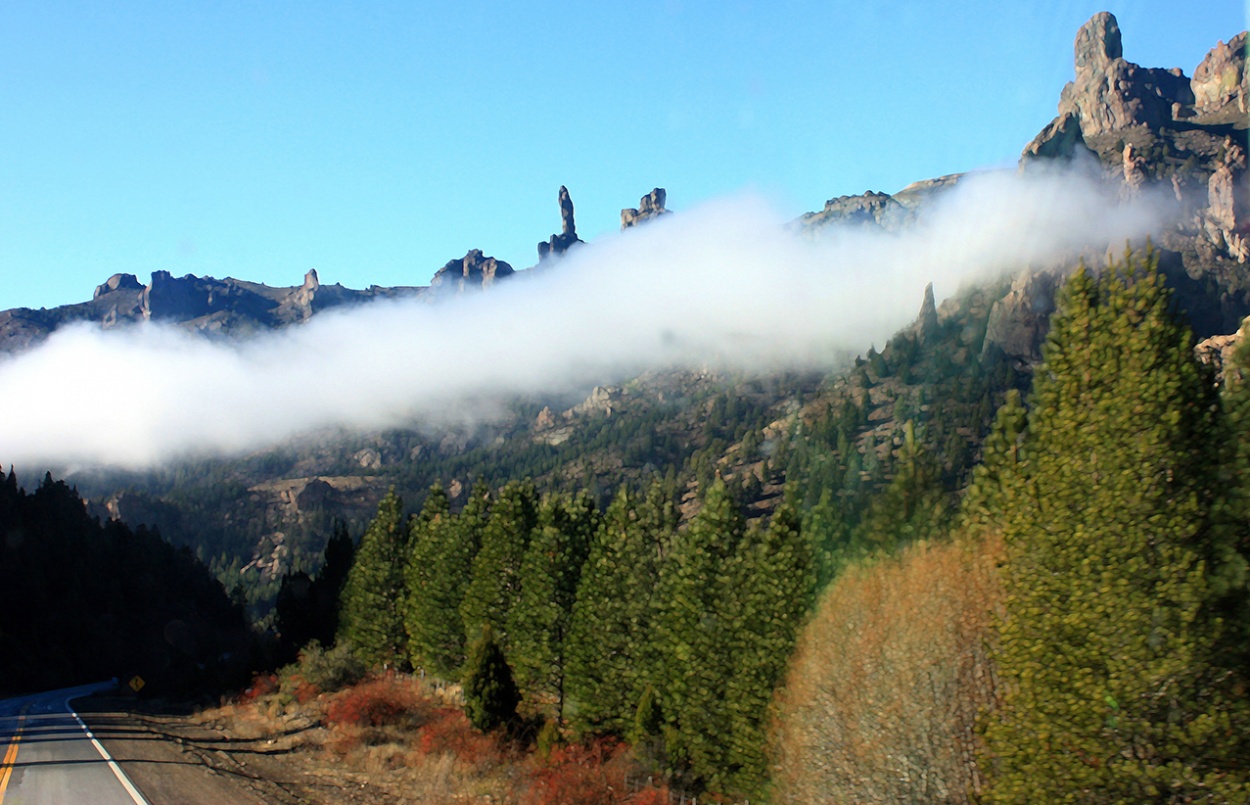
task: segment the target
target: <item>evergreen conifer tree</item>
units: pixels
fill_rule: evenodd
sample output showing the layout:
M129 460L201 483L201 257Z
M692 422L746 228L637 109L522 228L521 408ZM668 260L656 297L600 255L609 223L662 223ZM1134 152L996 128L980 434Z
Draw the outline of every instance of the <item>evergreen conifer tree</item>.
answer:
M527 697L537 702L554 702L556 719L562 719L565 694L566 642L573 605L592 536L597 532L600 516L592 499L584 492L569 501L553 495L542 502L537 525L526 552L520 570L521 595L509 614L513 662L519 684Z
M1004 582L1008 599L996 656L1007 691L1004 705L988 724L989 801L998 803L1112 803L1247 802L1247 700L1234 671L1217 663L1228 632L1213 608L1213 581L1222 574L1220 532L1213 524L1216 417L1211 385L1191 356L1192 334L1170 314L1168 297L1149 253L1143 265L1128 257L1095 279L1082 269L1065 285L1035 382L1021 479L1008 485L1021 490L1001 517L1009 551Z
M658 637L663 648L658 683L662 709L667 722L666 738L671 761L687 766L698 782L716 788L728 783L730 765L728 736L732 734L733 720L726 693L735 671L735 629L742 616L733 586L737 580L733 568L746 527L739 505L721 478L717 477L706 491L701 508L684 532L678 533L662 567Z
M494 639L492 626L484 623L478 637L470 647L466 663L466 671L463 683L466 715L475 729L485 732L513 723L521 696L501 647Z
M579 730L624 734L630 727L643 692L651 679L654 666L653 602L662 547L677 520L671 498L657 482L641 505L625 486L609 506L593 539L571 614L567 669L567 715Z
M521 564L537 522L537 496L532 483L510 482L499 491L492 503L489 516L482 530L481 546L473 560L471 575L460 610L466 634L477 634L486 623L491 626L496 640L506 648L511 645L507 631L509 612L520 596Z
M402 606L403 592L403 566L407 541L407 529L403 519L403 502L392 489L380 502L377 514L364 533L353 564L344 585L340 602L340 621L338 639L349 643L354 653L368 666L405 664L407 655Z
M724 695L729 711L729 732L721 738L727 746L725 769L731 776L731 787L736 792L759 800L768 778L766 750L769 707L773 692L782 679L796 642L799 628L810 607L815 583L815 551L810 539L801 533L798 515L788 495L766 526L749 528L732 564L729 594L738 599L733 609L739 614L732 630L732 667Z

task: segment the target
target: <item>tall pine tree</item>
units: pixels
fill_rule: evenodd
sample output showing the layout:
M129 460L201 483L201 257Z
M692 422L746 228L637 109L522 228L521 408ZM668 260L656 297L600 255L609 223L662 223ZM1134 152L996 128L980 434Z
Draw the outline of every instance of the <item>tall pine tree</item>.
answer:
M538 523L523 559L520 572L521 596L509 613L513 664L520 687L536 710L553 709L557 718L564 718L566 646L572 609L592 536L597 530L600 516L593 500L584 491L570 501L554 495L545 499L540 508Z
M460 609L466 634L477 635L485 624L490 626L496 639L506 652L510 646L508 631L509 612L520 596L521 565L537 522L538 507L536 491L531 483L511 482L500 489L490 507L490 514L483 528L481 546L474 559L469 583Z
M770 701L784 674L797 639L799 627L809 609L816 580L816 552L810 539L802 534L795 506L788 496L773 514L768 527L749 527L731 566L730 595L737 599L731 610L738 612L732 631L733 672L727 681L724 697L729 709L729 732L721 738L727 745L726 767L732 790L756 800L765 792L768 775L765 751Z
M738 502L721 478L717 477L706 491L701 508L684 532L678 534L662 568L657 636L661 643L662 655L656 687L667 726L666 735L671 761L688 769L698 784L720 789L728 784L731 764L728 739L733 729L733 717L725 695L735 671L735 629L742 615L732 586L737 582L731 567L745 534L745 523Z
M341 594L338 641L347 641L359 658L369 666L406 665L407 657L402 605L404 588L403 573L408 530L404 522L402 500L392 489L380 502L377 514L364 533Z
M568 650L567 713L578 730L627 734L645 689L651 684L655 663L654 605L661 555L676 525L677 513L670 496L657 482L640 506L631 492L624 486L609 506L593 539L572 612Z
M1006 688L1005 704L988 724L989 800L996 803L1123 803L1244 802L1248 799L1246 698L1233 670L1218 663L1228 631L1212 605L1226 550L1211 516L1217 493L1213 449L1218 431L1212 386L1193 359L1191 333L1173 317L1151 254L1142 261L1127 257L1095 279L1082 269L1067 282L1035 380L1024 460L1009 488L1021 490L1010 510L999 513L1009 549L1004 581L1008 598L996 656Z
M408 647L411 663L443 679L457 678L464 661L466 636L460 610L469 581L474 558L479 551L487 504L485 493L473 489L465 506L459 514L453 515L446 510L446 494L439 485L431 489L426 508L432 506L438 511L416 521L405 573L406 593L405 625L409 638Z

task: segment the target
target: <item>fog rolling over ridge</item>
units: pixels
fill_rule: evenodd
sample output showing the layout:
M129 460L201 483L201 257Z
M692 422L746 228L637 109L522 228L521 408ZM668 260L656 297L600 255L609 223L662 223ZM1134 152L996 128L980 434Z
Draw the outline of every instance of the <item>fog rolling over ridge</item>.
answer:
M498 403L516 394L569 391L630 376L648 368L707 366L750 372L828 365L837 354L879 346L916 316L925 284L932 281L939 299L968 283L1144 237L1163 225L1168 211L1159 200L1119 205L1097 181L1076 173L1023 175L1006 171L969 175L928 209L916 226L896 235L854 227L825 229L818 239L799 233L757 197L738 196L672 215L569 252L562 260L496 285L488 291L431 304L416 299L321 313L307 324L237 342L211 341L159 323L112 331L81 325L58 331L36 349L0 363L0 460L30 471L98 466L141 468L188 456L226 455L259 449L323 427L370 430L416 423L435 426L490 415Z

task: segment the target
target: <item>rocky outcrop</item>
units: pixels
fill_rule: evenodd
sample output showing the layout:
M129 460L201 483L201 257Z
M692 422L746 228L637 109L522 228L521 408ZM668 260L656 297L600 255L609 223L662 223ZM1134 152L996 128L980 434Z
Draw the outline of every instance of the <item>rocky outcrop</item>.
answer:
M991 309L982 350L983 356L997 352L1007 357L1030 363L1040 360L1042 346L1049 328L1049 319L1053 311L1056 286L1055 277L1049 273L1030 272L1018 275L1006 296L994 303Z
M558 195L562 226L561 233L552 235L548 242L540 242L537 247L540 261L552 255L559 256L575 245L583 243L576 234L574 215L574 207L569 192L565 186L561 186Z
M133 274L119 273L113 275L104 283L97 287L93 295L93 299L99 299L101 296L121 290L135 290L142 291L144 287Z
M1194 349L1195 356L1200 362L1212 366L1216 373L1217 382L1223 383L1226 371L1233 368L1233 357L1236 350L1250 338L1250 318L1246 318L1236 333L1212 336L1199 342ZM1239 378L1245 371L1246 367L1235 368Z
M1026 147L1021 158L1023 164L1035 159L1040 159L1069 161L1082 154L1096 157L1086 144L1078 115L1072 112L1067 112L1053 119Z
M1225 43L1221 41L1208 54L1196 69L1190 83L1195 113L1206 115L1215 115L1228 110L1233 110L1244 116L1247 112L1247 99L1250 94L1250 77L1245 70L1246 58L1247 32L1242 32Z
M1123 58L1121 35L1116 18L1108 12L1099 12L1078 30L1074 48L1076 75L1063 89L1059 106L1059 117L1069 114L1076 116L1085 137L1137 126L1159 128L1173 119L1174 103L1183 108L1193 104L1194 98L1189 81L1178 67L1168 70L1141 67Z
M456 293L487 288L496 282L515 273L510 265L493 257L486 257L481 250L473 249L462 258L450 261L438 270L431 281L430 289L434 294Z
M620 214L621 220L621 229L624 230L669 213L670 211L665 208L666 196L666 189L656 187L648 194L642 197L637 208L622 209Z
M800 228L810 231L815 231L829 225L876 228L894 232L913 222L922 209L940 195L957 185L964 174L952 174L915 182L892 195L882 192L868 191L861 195L841 196L828 200L821 211L803 215L797 222Z
M842 226L866 226L874 228L878 227L893 231L902 226L908 218L908 209L887 193L870 190L861 195L841 196L827 200L822 211L805 215L801 220L807 226L834 224Z
M912 332L919 343L923 345L936 335L939 329L939 319L935 302L932 283L927 283L925 290L921 308L917 319L912 328Z
M1208 181L1208 204L1204 217L1204 232L1215 248L1241 263L1246 263L1250 258L1250 183L1247 179L1247 158L1245 150L1231 138L1226 142L1224 158Z
M622 390L618 387L605 387L595 386L586 399L564 413L566 419L580 416L597 415L611 416L614 410L618 406L622 396Z

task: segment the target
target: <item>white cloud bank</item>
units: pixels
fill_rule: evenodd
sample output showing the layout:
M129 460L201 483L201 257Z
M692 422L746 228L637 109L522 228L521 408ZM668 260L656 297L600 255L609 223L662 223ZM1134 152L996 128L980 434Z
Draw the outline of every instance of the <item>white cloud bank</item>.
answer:
M968 176L912 229L899 236L850 228L829 230L819 241L799 236L759 199L745 197L711 203L590 244L569 254L551 268L502 283L489 292L431 305L419 301L389 302L321 314L307 324L240 342L209 341L171 326L149 324L120 331L78 325L59 331L38 348L0 363L0 459L27 469L100 465L140 468L188 455L230 454L265 447L326 425L363 430L467 416L484 404L518 394L572 390L654 367L711 365L753 371L822 364L835 353L881 343L916 316L925 283L933 282L940 298L963 283L1062 259L1079 250L1103 248L1154 232L1165 217L1159 205L1117 205L1095 182L1077 175L1020 175L1006 172Z

